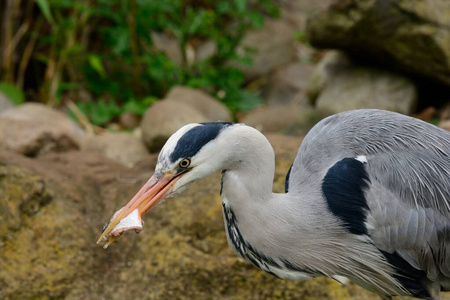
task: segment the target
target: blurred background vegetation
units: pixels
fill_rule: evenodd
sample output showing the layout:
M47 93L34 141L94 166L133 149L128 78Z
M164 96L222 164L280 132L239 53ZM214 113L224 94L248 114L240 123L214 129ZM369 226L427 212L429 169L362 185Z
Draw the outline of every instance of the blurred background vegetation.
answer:
M203 89L222 101L234 112L250 110L261 102L260 97L245 89L244 74L235 66L251 64L251 56L255 49L248 49L242 54L237 53L236 48L247 31L263 26L265 17L277 17L280 13L275 1L265 0L248 1L244 0L166 0L162 1L148 0L132 0L128 1L114 0L5 0L3 4L0 37L0 90L18 104L24 101L42 102L51 106L60 106L67 100L73 101L95 125L101 125L127 111L142 115L147 107L163 96L173 86L179 84ZM178 62L170 58L154 45L158 32L176 38L181 56ZM196 47L205 41L213 41L216 46L210 55L203 57L196 56Z

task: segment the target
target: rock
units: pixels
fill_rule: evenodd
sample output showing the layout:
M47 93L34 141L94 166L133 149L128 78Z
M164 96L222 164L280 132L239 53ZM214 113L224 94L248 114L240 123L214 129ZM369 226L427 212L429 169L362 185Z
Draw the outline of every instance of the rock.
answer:
M443 120L445 121L440 121L438 125L441 128L446 129L444 130L450 131L450 120Z
M51 201L40 207L38 214L22 215L21 226L14 230L7 229L8 241L0 240L0 299L9 299L194 299L325 299L378 299L375 294L371 294L353 285L343 286L333 281L322 278L304 281L280 280L259 270L238 258L228 247L222 218L222 207L219 193L220 185L220 175L211 176L195 183L175 199L170 199L145 216L144 230L139 235L128 233L105 251L95 244L103 225L117 209L126 203L150 176L155 166L156 155L150 155L141 163L131 170L98 154L77 151L47 154L35 159L30 159L12 152L0 151L0 165L10 170L5 180L10 181L9 201L0 196L0 207L21 201L21 194L10 190L20 190L43 180L45 186L53 195ZM278 160L275 173L275 191L283 191L285 174L295 156L300 139L275 136L270 136Z
M210 121L232 121L232 117L230 112L226 106L221 102L212 97L206 93L200 90L187 87L183 86L175 86L170 90L166 96L166 99L171 101L174 100L185 104L197 110L203 114Z
M199 61L208 59L212 57L217 54L217 46L216 42L212 41L211 39L200 44L195 51L195 61Z
M332 114L347 110L363 108L374 108L395 111L405 114L409 114L413 113L417 102L417 92L415 86L407 79L399 75L386 71L369 67L360 66L352 64L349 59L341 54L333 52L327 54L323 61L319 65L311 78L308 90L308 96L315 104L317 109L328 114Z
M179 66L182 64L182 54L180 50L179 44L176 38L163 33L153 32L151 34L152 42L156 49L165 53L169 59Z
M311 102L315 103L317 99L320 94L325 88L327 84L333 80L333 78L337 77L338 73L344 70L351 68L352 64L348 56L340 51L330 51L325 54L320 61L313 72L307 84L306 93Z
M310 17L307 26L307 34L312 45L321 48L336 48L355 53L366 59L373 60L388 67L394 67L439 81L450 86L450 0L411 0L405 1L369 0L358 1L348 0L339 0L327 10L321 11Z
M334 0L323 0L319 1L303 0L291 0L289 1L284 1L277 4L280 8L281 12L281 17L289 21L292 25L297 30L303 31L305 29L307 17L313 13L319 10L323 10L327 8Z
M10 108L14 107L14 105L10 100L4 93L0 92L0 114L4 111Z
M137 139L142 140L143 140L142 128L140 127L136 127L136 129L135 127L131 133L131 135Z
M74 289L86 289L87 280L92 285L98 285L91 279L106 271L108 263L97 264L98 260L108 259L108 255L115 252L99 253L95 246L95 239L101 228L100 216L103 210L113 209L108 204L117 200L119 189L129 192L129 184L118 182L115 177L126 174L126 168L100 156L81 152L69 152L43 155L35 159L30 159L16 153L0 151L0 187L7 197L0 197L1 216L6 206L10 213L19 210L19 225L0 234L0 282L4 284L0 291L0 299L37 299L42 298L63 299ZM32 214L23 214L20 202L32 204ZM94 299L92 292L85 299ZM130 197L125 191L121 197ZM48 194L52 194L50 202Z
M0 165L0 197L3 201L0 201L0 244L2 240L11 240L14 233L19 230L24 222L24 216L32 216L39 212L41 208L50 202L52 198L52 193L47 187L45 181L41 178L26 170L13 166Z
M290 25L287 21L280 19L267 19L264 24L263 28L248 32L241 42L240 46L236 50L239 55L246 55L246 49L255 49L257 53L252 53L251 57L253 62L251 66L235 65L242 69L247 79L254 79L268 73L275 68L288 62L295 58L294 36L296 29Z
M125 112L120 115L119 119L121 127L127 129L133 129L139 126L140 121L140 117L137 115L133 113L129 112Z
M435 107L430 106L426 108L414 115L413 115L414 117L424 121L427 122L432 122L436 115L437 111Z
M256 128L264 133L281 133L293 135L305 135L320 119L320 117L312 107L300 106L294 103L295 104L289 104L274 106L268 106L257 109L247 115L242 121L243 123Z
M267 103L271 105L285 104L292 102L297 94L306 88L309 79L312 73L314 68L312 65L298 62L290 64L271 75L269 79L269 83L263 96Z
M450 131L450 102L449 102L442 108L441 112L438 126L446 130Z
M152 105L145 113L141 122L142 134L148 149L153 152L160 150L167 140L173 133L186 124L204 122L208 121L208 118L196 109L180 101L171 101L161 100Z
M59 152L71 150L79 148L79 141L83 133L80 127L65 114L38 103L26 103L22 105L3 112L0 116L0 145L4 147L28 156L36 156L51 152Z
M148 155L145 145L140 140L129 134L113 132L106 132L99 135L86 135L81 142L81 150L84 151L94 152L105 156L117 162L130 167L140 161Z
M450 120L450 101L448 101L443 107L441 111L440 117L440 121Z

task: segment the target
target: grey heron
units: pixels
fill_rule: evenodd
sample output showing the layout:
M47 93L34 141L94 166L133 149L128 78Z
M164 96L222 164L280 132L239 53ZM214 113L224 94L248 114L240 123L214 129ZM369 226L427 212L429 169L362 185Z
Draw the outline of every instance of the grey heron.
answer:
M423 121L393 112L366 109L345 112L333 115L319 122L306 136L286 177L286 194L272 193L275 163L273 150L267 139L257 130L243 124L217 122L186 125L171 136L160 152L154 174L130 202L115 214L97 242L106 242L106 247L124 232L130 230L141 230L141 217L165 198L181 191L194 181L216 172L222 171L221 192L226 235L230 246L236 253L262 270L280 278L301 279L323 276L334 278L344 277L367 289L387 298L396 295L438 300L440 291L450 291L450 133ZM132 220L126 224L120 223L128 219Z

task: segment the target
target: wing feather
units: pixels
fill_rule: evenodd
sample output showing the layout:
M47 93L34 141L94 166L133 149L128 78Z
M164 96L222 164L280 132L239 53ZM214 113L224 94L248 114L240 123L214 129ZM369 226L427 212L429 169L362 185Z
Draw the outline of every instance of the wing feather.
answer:
M368 161L366 167L371 183L366 196L369 207L366 223L369 235L380 250L399 255L413 267L425 271L429 280L435 280L440 276L446 276L450 281L450 133L426 122L396 113L377 110L356 110L341 113L324 119L310 131L303 141L291 171L289 186L289 193L307 194L320 188L319 184L332 166L342 159L364 155Z
M431 155L425 156L423 152L405 150L397 153L380 153L367 156L367 170L372 183L367 195L368 205L370 209L367 221L371 229L367 232L378 248L389 253L397 253L413 267L425 271L429 280L436 281L442 275L447 276L450 259L448 254L450 247L450 215L447 207L450 196L450 177L442 176L442 165L449 164L437 155ZM402 169L401 174L393 168ZM386 167L390 164L391 168Z

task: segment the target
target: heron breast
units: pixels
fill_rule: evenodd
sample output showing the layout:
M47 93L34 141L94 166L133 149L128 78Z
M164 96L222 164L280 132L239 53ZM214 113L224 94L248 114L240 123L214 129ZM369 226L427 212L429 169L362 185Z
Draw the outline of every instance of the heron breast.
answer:
M296 280L313 278L311 274L294 266L294 265L285 259L281 258L272 258L259 251L255 248L247 241L246 241L239 230L236 216L225 198L222 204L227 234L230 245L237 253L241 257L249 261L259 269L279 278L286 278Z

